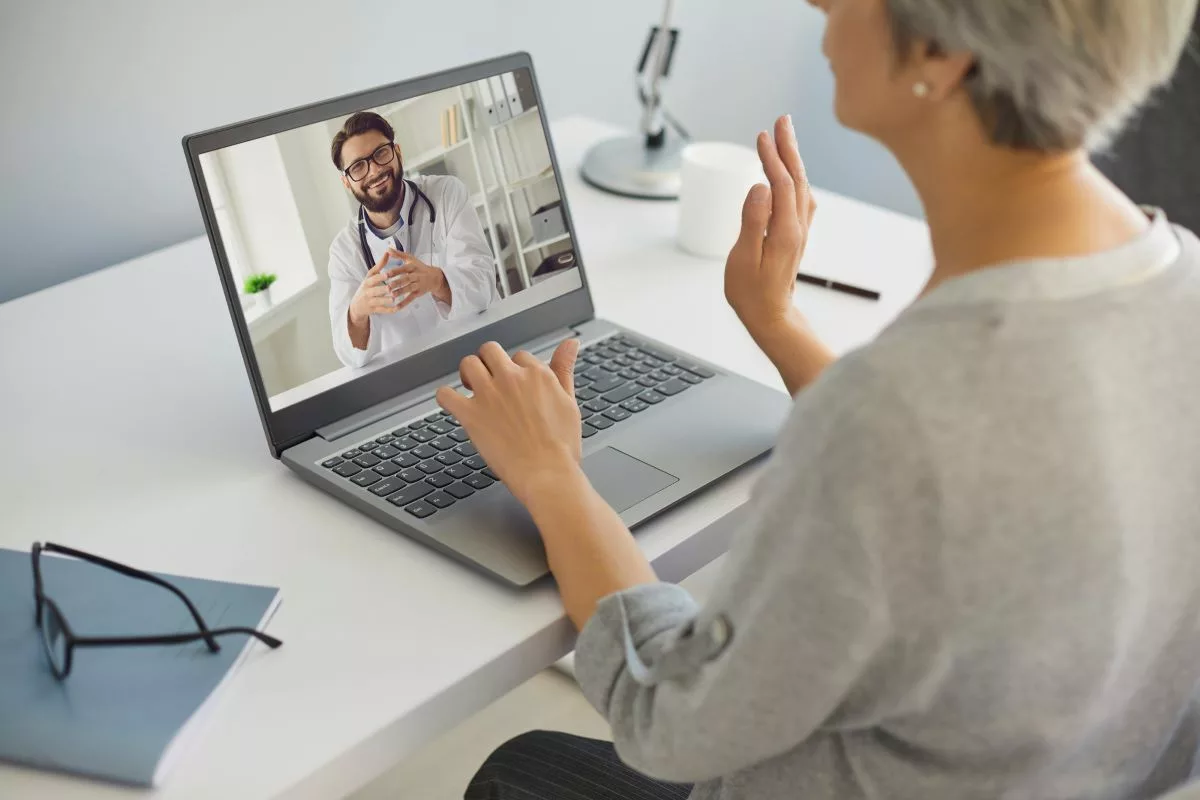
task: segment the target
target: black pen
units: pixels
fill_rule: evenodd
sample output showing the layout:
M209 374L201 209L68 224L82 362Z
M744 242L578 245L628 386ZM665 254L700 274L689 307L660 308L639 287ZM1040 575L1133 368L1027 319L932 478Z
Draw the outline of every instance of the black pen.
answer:
M882 298L879 292L803 273L798 273L797 282L818 286L842 293L874 301L878 301Z

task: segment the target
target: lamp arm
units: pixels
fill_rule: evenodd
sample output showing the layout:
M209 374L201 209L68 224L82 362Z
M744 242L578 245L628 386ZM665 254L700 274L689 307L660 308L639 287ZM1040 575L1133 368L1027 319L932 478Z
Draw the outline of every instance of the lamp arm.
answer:
M645 99L641 125L642 131L647 137L661 138L665 125L662 111L663 101L662 83L669 66L671 51L672 33L671 22L673 18L676 0L665 0L663 16L652 44L647 62L648 72L643 74L643 92Z

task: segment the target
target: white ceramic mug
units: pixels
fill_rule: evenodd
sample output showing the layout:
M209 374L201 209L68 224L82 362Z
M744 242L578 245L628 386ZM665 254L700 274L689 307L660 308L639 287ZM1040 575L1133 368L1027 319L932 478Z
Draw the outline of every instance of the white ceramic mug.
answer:
M700 257L725 259L740 233L742 210L749 189L755 184L766 180L757 152L751 148L723 142L706 142L687 145L682 155L680 207L678 238L680 248Z

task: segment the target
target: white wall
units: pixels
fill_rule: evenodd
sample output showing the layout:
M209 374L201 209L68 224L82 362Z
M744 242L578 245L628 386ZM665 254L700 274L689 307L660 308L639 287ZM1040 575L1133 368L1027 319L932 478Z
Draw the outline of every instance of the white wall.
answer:
M315 281L314 259L305 245L304 230L293 190L276 137L269 137L226 148L215 155L222 168L231 208L238 219L240 234L248 262L244 267L248 274L270 273L276 275L278 281L272 288L278 295L290 295Z
M551 118L580 112L631 126L636 120L631 78L647 28L660 13L660 4L646 0L461 0L452 4L403 0L212 0L192 4L177 0L4 0L0 12L0 301L201 233L202 225L178 140L188 133L517 49L529 50L535 58ZM680 0L683 36L677 58L673 105L697 136L748 141L778 114L792 111L815 183L909 211L917 211L911 192L892 161L874 145L839 130L830 112L831 81L819 49L821 17L802 0Z

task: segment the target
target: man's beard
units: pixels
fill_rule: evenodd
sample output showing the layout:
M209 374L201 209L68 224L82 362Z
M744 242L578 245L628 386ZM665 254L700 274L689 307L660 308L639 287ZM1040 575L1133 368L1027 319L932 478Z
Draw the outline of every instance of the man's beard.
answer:
M402 167L393 170L391 188L385 195L379 196L372 195L367 192L365 187L352 186L352 191L355 197L371 213L381 213L393 210L397 205L403 192Z

